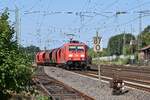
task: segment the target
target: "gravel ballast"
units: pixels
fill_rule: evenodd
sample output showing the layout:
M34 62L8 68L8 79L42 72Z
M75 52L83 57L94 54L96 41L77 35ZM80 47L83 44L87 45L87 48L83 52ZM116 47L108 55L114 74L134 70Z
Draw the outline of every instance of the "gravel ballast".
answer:
M99 87L98 79L92 78L85 76L77 74L73 72L67 71L66 70L54 67L44 67L44 70L47 75L54 78L75 89L82 92L83 93L94 98L96 100L150 100L150 93L148 92L142 91L135 89L129 89L128 88L129 92L122 95L120 95L116 96L111 94L112 90L113 89L109 88L109 84L107 83L102 82L100 88Z

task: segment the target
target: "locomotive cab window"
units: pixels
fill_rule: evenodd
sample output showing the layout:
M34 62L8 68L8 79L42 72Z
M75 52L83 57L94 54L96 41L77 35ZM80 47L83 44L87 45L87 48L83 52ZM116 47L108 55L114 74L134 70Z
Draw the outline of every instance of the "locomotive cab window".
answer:
M77 46L77 51L84 51L84 46Z
M84 46L69 46L69 51L84 51Z
M76 46L69 46L69 51L76 51Z

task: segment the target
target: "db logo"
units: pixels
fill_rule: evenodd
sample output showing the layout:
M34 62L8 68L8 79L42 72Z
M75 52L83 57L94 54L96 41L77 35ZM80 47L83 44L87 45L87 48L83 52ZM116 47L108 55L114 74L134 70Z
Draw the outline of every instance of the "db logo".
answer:
M78 57L77 53L75 56Z

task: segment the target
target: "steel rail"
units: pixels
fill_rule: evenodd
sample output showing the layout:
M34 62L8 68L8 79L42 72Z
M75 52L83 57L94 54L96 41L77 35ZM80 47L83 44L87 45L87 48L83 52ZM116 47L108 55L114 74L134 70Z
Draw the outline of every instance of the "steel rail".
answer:
M127 77L117 77L123 79L125 84L125 86L132 88L133 88L146 91L150 92L150 80L149 82L147 81L140 80ZM83 72L79 71L73 71L73 72L83 75L98 79L98 75L96 74L90 73L89 71L88 73L81 71ZM102 80L104 80L110 82L113 78L114 77L109 77L112 75L108 76L101 76Z
M64 100L64 97L69 96L69 98L73 98L73 99L74 100L74 98L79 100L81 99L82 100L93 100L95 99L91 97L71 87L65 84L64 83L52 78L52 79L43 72L41 72L41 73L34 76L33 75L33 80L35 84L36 82L36 85L43 89L45 93L51 97L52 97L52 100L55 100L55 97L59 97L62 99L60 100ZM59 89L64 89L60 91L58 90L58 93L56 93L56 94L52 92L51 94L48 87L50 86L51 88L55 88L54 90L56 90L56 89L55 87L57 86L61 88ZM52 86L49 85L54 85L54 87ZM63 90L67 91L69 92L64 92L65 91ZM57 92L57 91L54 91L56 92Z

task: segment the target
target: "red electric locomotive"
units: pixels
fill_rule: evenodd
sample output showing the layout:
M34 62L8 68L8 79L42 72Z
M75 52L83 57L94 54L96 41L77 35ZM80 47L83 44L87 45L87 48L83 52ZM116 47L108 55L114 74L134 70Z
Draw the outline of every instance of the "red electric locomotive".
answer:
M87 65L87 54L88 46L86 44L78 42L79 41L70 41L70 43L68 43L64 44L61 48L58 49L57 54L57 64L64 64L69 68L85 68Z
M87 66L89 62L88 60L89 60L87 52L88 50L88 46L84 43L77 41L70 41L70 42L65 44L61 47L59 48L53 49L50 51L49 52L49 56L47 58L49 58L48 61L49 59L49 64L54 64L59 65L63 66L62 65L69 69L73 68L71 69L78 68L83 69L87 68ZM45 57L46 51L45 54L41 57L43 57L43 61L46 61L43 63L47 63L46 57L46 55ZM38 63L38 60L35 61ZM41 53L37 53L37 55L39 54Z

